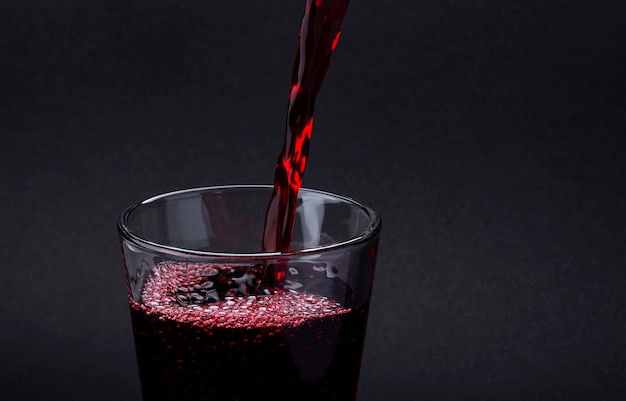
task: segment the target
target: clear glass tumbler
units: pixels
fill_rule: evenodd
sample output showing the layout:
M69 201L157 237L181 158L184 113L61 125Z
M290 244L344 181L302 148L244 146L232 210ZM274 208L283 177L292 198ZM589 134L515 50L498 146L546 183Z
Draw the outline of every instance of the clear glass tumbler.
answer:
M380 216L370 208L350 198L306 188L300 190L292 242L289 252L262 252L262 236L266 209L272 193L272 186L240 185L198 188L163 194L132 205L121 214L118 224L128 286L128 293L142 392L144 401L167 400L187 401L200 400L240 401L265 399L278 400L338 400L355 401L363 349L381 225Z

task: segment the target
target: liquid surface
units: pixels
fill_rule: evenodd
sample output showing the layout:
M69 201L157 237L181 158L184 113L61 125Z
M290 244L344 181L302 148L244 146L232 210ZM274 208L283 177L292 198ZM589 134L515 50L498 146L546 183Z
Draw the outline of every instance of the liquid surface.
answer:
M206 264L180 264L169 262L163 262L156 267L153 276L144 286L141 303L131 300L135 308L147 314L156 314L165 319L169 319L207 329L219 327L237 329L294 327L312 320L347 313L351 310L343 307L338 303L325 297L287 290L275 292L269 295L249 295L249 286L255 282L255 277L245 265L238 269L240 275L228 276L230 291L224 296L217 291L215 283L234 269L230 267Z

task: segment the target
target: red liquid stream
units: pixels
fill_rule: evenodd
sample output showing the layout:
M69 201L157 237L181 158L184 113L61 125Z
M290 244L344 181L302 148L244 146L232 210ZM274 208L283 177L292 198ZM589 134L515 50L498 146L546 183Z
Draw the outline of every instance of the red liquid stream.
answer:
M296 54L291 77L286 131L283 148L276 163L273 193L266 212L263 239L263 248L265 252L289 251L296 212L296 202L307 163L312 130L315 99L321 87L332 55L340 36L340 26L348 6L349 0L306 0L296 50Z

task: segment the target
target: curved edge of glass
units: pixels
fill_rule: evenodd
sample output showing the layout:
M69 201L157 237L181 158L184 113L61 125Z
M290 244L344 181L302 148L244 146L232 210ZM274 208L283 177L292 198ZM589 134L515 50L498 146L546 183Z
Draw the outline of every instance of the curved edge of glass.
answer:
M215 252L201 251L174 247L146 240L132 233L127 226L128 218L133 211L142 205L167 197L187 193L208 190L235 189L255 188L274 189L272 185L238 184L236 185L226 185L198 187L168 192L135 203L124 210L118 218L117 227L120 236L125 240L135 245L155 253L160 253L180 257L233 258L246 258L265 259L286 258L315 253L332 251L353 245L366 242L379 234L382 228L382 219L378 212L366 205L352 198L325 191L302 187L299 192L307 192L331 197L359 207L371 217L371 224L360 234L355 236L348 240L334 244L292 251L282 252L236 253Z

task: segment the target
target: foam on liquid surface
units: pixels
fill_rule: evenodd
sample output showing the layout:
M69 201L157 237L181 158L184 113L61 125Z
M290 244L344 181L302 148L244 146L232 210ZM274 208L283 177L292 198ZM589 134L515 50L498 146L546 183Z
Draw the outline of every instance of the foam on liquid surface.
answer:
M156 315L161 319L171 320L205 329L218 328L247 329L261 329L291 327L298 326L312 320L349 313L349 309L326 297L287 290L279 291L269 295L250 295L236 296L237 288L232 292L232 296L219 297L216 293L211 292L212 282L206 278L214 278L227 267L209 264L193 264L166 262L156 266L153 275L146 283L142 293L142 303L131 300L131 306L149 315ZM251 282L254 278L244 274L239 278L242 287Z

